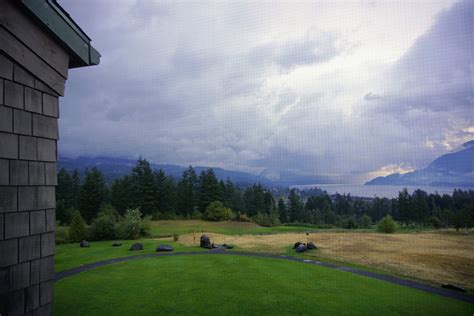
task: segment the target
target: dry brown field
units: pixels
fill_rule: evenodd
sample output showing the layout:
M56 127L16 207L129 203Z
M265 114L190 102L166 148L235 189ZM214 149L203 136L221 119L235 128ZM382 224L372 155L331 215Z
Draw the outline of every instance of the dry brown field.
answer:
M325 258L347 263L352 263L422 280L438 285L442 283L454 283L472 289L474 288L474 235L454 234L436 232L392 234L345 232L318 232L307 235L303 233L295 233L264 235L235 235L209 234L213 243L228 243L236 245L240 250L279 253L286 253L291 245L298 241L304 242L313 241L319 246L318 250L305 253L306 256L317 258ZM189 245L194 245L199 242L200 234L188 234L180 236L180 242Z

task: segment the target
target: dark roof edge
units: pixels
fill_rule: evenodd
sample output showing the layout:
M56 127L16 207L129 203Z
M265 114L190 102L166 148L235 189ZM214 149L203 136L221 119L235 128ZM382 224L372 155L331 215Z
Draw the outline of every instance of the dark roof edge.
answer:
M81 28L74 21L66 11L58 4L56 0L20 0L24 7L37 18L39 22L55 36L63 45L67 49L71 56L69 66L71 68L82 67L99 64L101 55L91 44L91 40Z

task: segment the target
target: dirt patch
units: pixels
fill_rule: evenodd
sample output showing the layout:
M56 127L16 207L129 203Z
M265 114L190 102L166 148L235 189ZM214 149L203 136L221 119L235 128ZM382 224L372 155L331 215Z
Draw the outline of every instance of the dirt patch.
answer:
M306 255L360 264L425 280L436 284L445 283L455 283L470 288L474 288L474 235L452 235L436 233L402 234L348 233L320 232L307 235L303 233L295 233L253 236L255 235L245 235L235 236L216 234L208 234L214 243L228 243L237 245L242 250L283 253L297 241L305 242L314 241L320 248L315 252L310 252ZM180 242L190 246L199 241L200 234L189 234L180 236Z

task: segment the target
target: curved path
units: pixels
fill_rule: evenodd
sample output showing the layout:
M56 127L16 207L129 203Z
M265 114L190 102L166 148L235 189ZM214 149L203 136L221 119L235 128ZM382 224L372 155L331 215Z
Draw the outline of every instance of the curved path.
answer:
M75 268L57 273L54 280L58 281L67 277L102 266L131 260L155 257L201 255L232 255L252 257L280 259L316 265L338 270L352 273L372 278L381 280L400 285L419 290L438 295L474 304L474 296L468 295L463 293L436 287L418 282L392 276L365 271L357 269L314 260L298 258L284 255L238 252L226 252L223 250L212 250L210 251L190 252L160 253L137 255L110 259L88 264Z

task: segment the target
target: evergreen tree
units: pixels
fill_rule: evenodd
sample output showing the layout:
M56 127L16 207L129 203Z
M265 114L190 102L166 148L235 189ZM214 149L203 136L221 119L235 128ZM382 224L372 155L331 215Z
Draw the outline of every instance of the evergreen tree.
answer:
M79 242L85 239L86 235L86 230L85 223L80 213L81 212L76 212L71 221L71 224L69 230L69 239L73 242Z
M398 205L400 220L403 224L408 225L411 221L411 211L410 213L411 206L411 198L409 194L408 193L406 188L404 188L400 193L399 191Z
M160 169L154 173L155 181L156 193L155 198L156 204L156 208L162 216L166 213L166 217L170 218L174 217L175 213L176 203L176 189L174 181L170 178L166 176L164 172Z
M56 187L56 197L57 201L62 201L64 205L65 209L72 206L72 200L74 197L72 189L72 181L71 177L67 171L65 169L61 168L57 176L58 185Z
M87 170L86 173L84 183L81 187L80 191L79 202L79 209L85 220L89 223L91 222L98 212L102 204L106 201L108 193L104 177L101 171L94 167L90 170Z
M304 207L299 195L296 189L291 189L288 198L289 203L288 201L289 214L290 222L303 222L304 220Z
M140 209L143 214L148 215L152 214L157 211L156 194L155 175L154 175L149 162L147 160L140 157L137 162L135 166L132 170L130 178L131 182L131 188L133 202L133 206Z
M74 168L74 170L71 177L72 181L72 186L71 193L72 197L71 202L71 207L75 208L76 210L79 206L79 199L81 187L81 178L78 170Z
M281 223L287 223L289 220L287 212L287 209L285 201L281 198L280 198L278 202L279 220L280 218Z
M123 215L127 209L132 209L135 205L135 200L133 196L133 192L131 190L132 186L132 182L131 177L127 175L114 181L111 187L111 203L119 213L119 214Z
M204 213L207 207L211 202L218 201L222 200L219 183L213 170L214 169L209 169L206 171L202 171L199 177L198 183L199 199L198 207L201 212Z
M177 185L177 210L182 216L187 217L191 216L193 212L195 206L197 206L198 200L198 179L195 171L191 165L183 173L181 179Z

